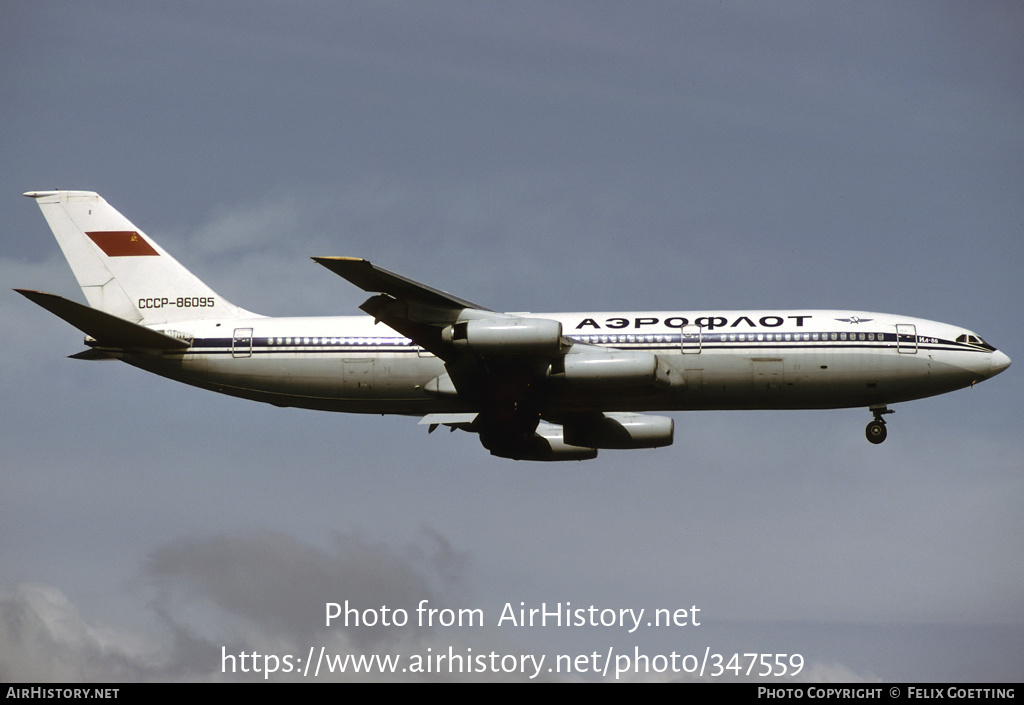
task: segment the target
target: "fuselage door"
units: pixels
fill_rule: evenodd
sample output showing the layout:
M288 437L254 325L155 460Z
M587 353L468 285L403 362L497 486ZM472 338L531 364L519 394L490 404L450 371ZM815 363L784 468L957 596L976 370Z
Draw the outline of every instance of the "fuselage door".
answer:
M782 358L753 358L751 362L752 385L754 397L762 401L778 399L784 387L784 362Z
M915 324L896 324L897 334L897 351L901 354L917 354L918 346Z
M360 359L346 359L343 364L343 376L345 388L351 391L359 390L366 392L373 389L375 360L371 358L362 358Z
M681 352L685 354L700 354L702 345L701 327L696 325L686 325L681 328Z
M253 328L235 328L232 341L232 358L247 358L252 356L252 340Z

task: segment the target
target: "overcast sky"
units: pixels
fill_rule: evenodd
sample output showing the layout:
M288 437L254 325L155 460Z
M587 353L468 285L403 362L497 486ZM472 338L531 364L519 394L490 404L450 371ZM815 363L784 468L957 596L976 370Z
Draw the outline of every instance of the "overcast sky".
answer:
M469 433L427 433L414 419L283 410L178 385L121 364L67 360L83 348L80 333L12 292L0 297L4 458L0 475L0 680L232 680L253 676L221 674L221 652L399 654L447 653L558 654L748 652L802 654L812 680L1024 680L1024 444L1020 415L1024 241L1024 7L1018 2L590 2L0 2L0 32L1 283L84 299L37 207L22 191L57 188L95 190L230 301L267 315L353 314L367 295L309 260L314 255L355 255L499 311L839 308L894 312L966 326L1008 353L1018 365L976 388L895 407L884 446L864 441L868 411L678 413L675 446L651 451L607 451L586 463L530 464L492 458ZM700 608L701 625L657 629L496 627L504 604L625 609ZM324 625L324 602L413 610L424 599L437 606L480 608L488 621L483 628L345 628ZM594 675L543 673L545 679L594 680Z

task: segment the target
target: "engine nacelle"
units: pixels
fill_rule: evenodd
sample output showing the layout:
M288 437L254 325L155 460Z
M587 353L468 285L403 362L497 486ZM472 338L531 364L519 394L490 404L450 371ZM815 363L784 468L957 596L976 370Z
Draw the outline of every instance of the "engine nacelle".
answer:
M562 348L562 327L560 322L549 319L509 318L507 319L477 319L456 323L443 329L442 334L443 340L456 346L468 348L482 353L499 354L557 354Z
M644 351L608 351L569 354L552 366L551 375L565 379L568 383L579 386L590 386L594 387L652 385L667 386L671 385L670 369L658 360L657 355Z
M581 446L564 441L564 429L558 426L546 424L540 424L534 437L533 452L542 457L536 459L552 461L571 460L584 460L596 458L597 452L594 446Z
M572 419L563 425L563 441L573 446L587 446L595 448L618 449L629 449L652 448L672 445L674 433L674 422L672 418L625 412L609 412L598 418Z
M490 450L492 455L518 460L539 461L553 461L586 460L596 458L598 452L595 448L578 446L566 443L563 438L563 429L557 425L540 423L533 435L521 442L513 444L495 444L481 434L481 443Z

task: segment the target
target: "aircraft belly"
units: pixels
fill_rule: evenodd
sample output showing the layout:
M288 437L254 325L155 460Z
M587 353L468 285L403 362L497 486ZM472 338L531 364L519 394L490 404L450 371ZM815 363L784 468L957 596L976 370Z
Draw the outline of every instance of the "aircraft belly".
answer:
M976 374L960 366L937 361L927 354L898 354L893 351L853 355L824 351L756 355L706 352L700 355L661 356L665 363L673 368L675 384L667 388L655 386L592 388L551 385L544 407L548 413L577 413L597 411L640 411L841 408L887 404L935 395L969 385ZM423 391L426 384L446 371L438 358L398 353L371 354L269 353L240 358L225 354L190 354L159 357L127 355L125 361L147 370L189 384L240 397L285 406L353 412L419 414L471 411L473 406L455 397L443 397Z
M965 386L964 370L950 369L940 377L936 375L937 364L926 355L899 355L893 351L852 355L827 351L812 351L765 355L726 353L705 353L698 358L693 355L676 355L667 360L686 383L672 389L669 405L647 408L653 410L844 408L897 402L929 396Z
M160 375L200 387L236 396L284 406L354 412L415 414L465 410L465 405L456 400L439 399L422 391L423 384L445 371L439 359L397 354L346 356L308 353L303 355L289 354L266 354L237 359L227 355L189 355L178 359L131 356L126 359L129 363Z

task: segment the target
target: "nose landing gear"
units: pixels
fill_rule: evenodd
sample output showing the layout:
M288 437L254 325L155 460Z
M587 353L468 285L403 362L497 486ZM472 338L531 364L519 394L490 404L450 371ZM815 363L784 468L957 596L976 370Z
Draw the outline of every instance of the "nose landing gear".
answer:
M867 425L865 433L867 440L873 444L880 444L885 441L887 434L886 423L882 415L894 413L894 410L890 410L885 405L869 408L874 416L874 420Z

